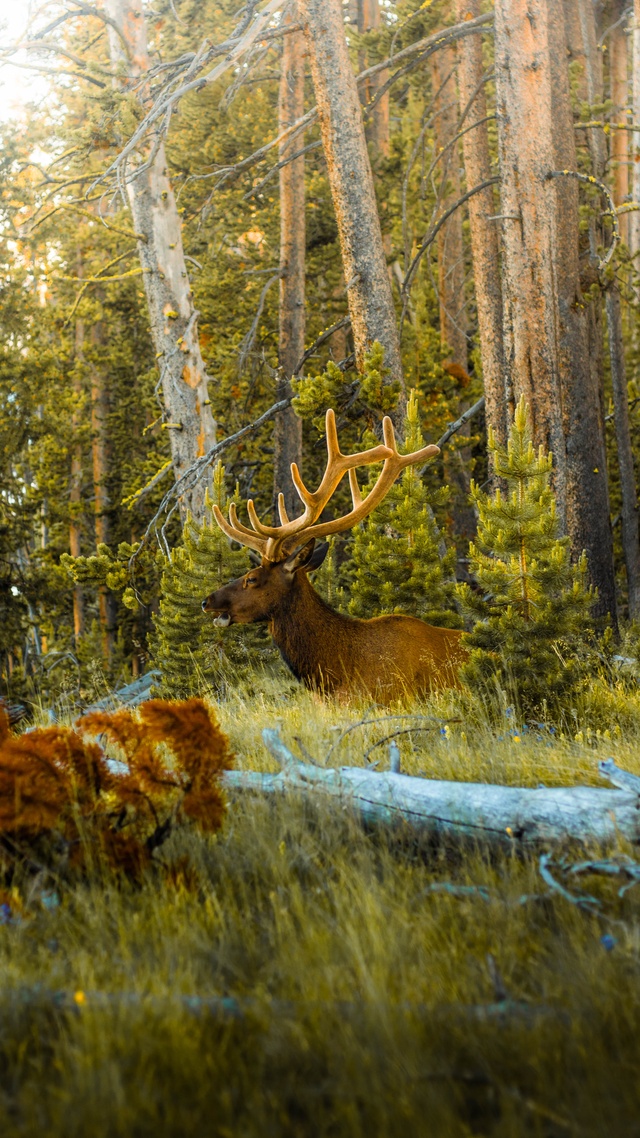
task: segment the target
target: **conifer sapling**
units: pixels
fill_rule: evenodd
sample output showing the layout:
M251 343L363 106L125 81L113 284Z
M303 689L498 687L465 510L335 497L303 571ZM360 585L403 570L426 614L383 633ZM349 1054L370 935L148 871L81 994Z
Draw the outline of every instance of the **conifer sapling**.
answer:
M528 409L523 399L518 404L506 449L498 446L491 432L488 439L496 476L506 484L506 493L499 489L491 496L472 483L472 499L478 511L477 539L469 545L470 571L481 589L476 593L467 585L459 585L457 590L462 606L478 620L472 632L465 638L471 651L469 660L462 670L463 679L491 699L501 690L508 702L518 702L523 713L539 711L542 705L555 703L579 691L582 670L577 652L580 637L591 627L590 611L595 596L586 583L587 564L584 552L576 564L570 561L569 538L559 536L555 497L550 485L552 455L534 451L528 420Z
M430 623L447 627L460 627L460 620L452 605L452 577L454 550L443 552L443 540L434 517L432 506L435 502L416 468L409 465L381 504L354 533L351 567L351 597L348 610L352 615L363 617L396 612L420 617ZM417 395L412 392L408 401L403 454L425 446L421 429ZM441 490L440 499L447 492Z

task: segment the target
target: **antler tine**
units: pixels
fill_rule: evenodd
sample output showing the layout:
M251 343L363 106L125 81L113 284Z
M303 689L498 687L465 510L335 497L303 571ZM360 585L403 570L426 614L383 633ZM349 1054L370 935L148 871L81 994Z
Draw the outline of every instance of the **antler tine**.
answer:
M384 447L376 448L359 456L351 456L352 459L358 458L368 463L376 460L372 457L377 451L383 451L385 455L384 466L376 482L363 501L361 497L355 473L355 461L349 471L349 477L353 503L353 509L343 517L332 521L311 526L305 533L306 539L328 536L351 528L367 517L386 495L402 470L409 465L418 464L438 454L440 449L432 444L406 455L398 453L392 421L389 417L384 417L383 424Z
M326 415L327 464L321 481L316 491L309 491L303 482L296 463L291 464L292 480L305 509L299 518L289 519L282 494L278 495L279 526L270 526L260 522L252 499L246 503L252 530L238 521L235 505L231 504L229 514L230 522L226 521L218 508L214 506L214 515L219 526L229 537L257 551L269 561L277 561L294 543L343 531L352 527L365 518L385 496L402 469L410 464L421 462L440 452L436 446L429 446L409 455L399 455L397 448L393 425L389 416L383 419L383 443L354 455L343 455L340 449L334 411L329 409ZM318 518L331 498L342 478L348 471L353 507L346 516L327 523L317 523ZM375 484L363 501L355 472L357 467L369 465L384 461L383 468Z
M242 534L252 537L254 536L254 532L242 523L239 521L237 513L237 508L235 503L231 502L229 506L229 518L232 526Z
M352 467L349 471L349 479L352 501L354 509L362 503L362 498L357 478L356 469Z
M286 508L285 503L284 494L279 492L278 497L278 510L280 521L283 525L289 523L289 519Z
M237 525L231 524L224 517L218 505L214 504L212 508L213 515L220 529L231 539L265 556L267 543L263 538L247 529L239 523ZM230 507L230 517L237 522L237 516L233 503Z
M393 423L389 416L384 416L382 424L384 442L387 447L392 451L394 455L398 454Z

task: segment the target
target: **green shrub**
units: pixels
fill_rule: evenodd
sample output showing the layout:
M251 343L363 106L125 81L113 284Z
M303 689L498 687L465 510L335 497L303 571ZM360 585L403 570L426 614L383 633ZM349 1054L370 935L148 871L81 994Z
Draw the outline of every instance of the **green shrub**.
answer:
M259 660L258 649L267 643L265 631L258 626L239 626L222 629L216 627L210 615L202 613L201 604L205 597L231 580L244 574L251 565L247 548L232 546L214 521L210 511L201 525L188 516L183 531L181 544L172 550L161 578L159 612L155 619L151 643L152 663L160 670L162 678L160 692L179 699L209 689L221 689L231 665L236 677ZM209 507L215 502L225 513L229 505L224 486L224 468L219 463L214 472L213 499L206 501Z
M471 687L491 701L497 696L518 704L524 713L537 712L545 705L566 706L581 692L584 674L584 641L592 627L590 612L595 596L586 583L587 563L584 553L575 565L570 561L569 538L559 537L555 498L549 483L553 456L534 451L527 419L529 410L522 399L518 405L507 448L499 447L490 433L489 442L496 477L506 482L506 489L488 495L472 482L472 497L479 514L477 540L470 544L470 569L481 590L475 593L467 584L458 586L458 596L464 608L477 618L472 632L465 638L472 652L462 674Z
M447 551L433 514L434 496L430 495L416 467L407 467L381 504L354 533L349 571L351 579L349 613L361 617L398 612L417 616L437 625L459 627L461 622L452 605L452 578L455 550ZM424 447L417 398L414 391L408 401L403 452L407 453ZM441 498L447 491L439 491Z

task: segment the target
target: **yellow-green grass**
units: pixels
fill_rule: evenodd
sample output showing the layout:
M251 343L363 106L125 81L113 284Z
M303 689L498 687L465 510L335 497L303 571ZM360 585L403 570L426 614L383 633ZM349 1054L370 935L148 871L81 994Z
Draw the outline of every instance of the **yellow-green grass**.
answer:
M139 886L121 883L102 872L83 884L54 883L61 904L50 909L52 884L27 875L19 887L27 904L24 919L1 927L0 1124L1 1135L100 1136L407 1136L640 1135L640 890L617 897L620 881L589 877L571 884L600 898L600 916L547 891L536 856L468 847L424 847L404 835L365 832L343 812L290 795L271 800L234 795L224 828L212 841L179 831L158 853L159 864ZM432 731L398 738L404 771L434 777L534 785L598 783L597 759L613 755L620 765L640 774L640 699L626 691L592 696L619 710L597 734L580 725L595 719L580 707L561 731L522 730L513 715L493 724L464 696L446 695L396 711L434 716ZM253 690L231 687L217 711L234 744L238 766L274 770L260 737L262 727L279 725L286 743L322 762L342 731L363 718L384 718L389 709L322 702L292 685L257 676ZM371 744L409 721L387 720L351 731L333 751L331 765L360 764ZM460 895L429 890L438 883L487 889ZM234 1017L207 1002L219 996L236 997ZM386 744L369 755L387 763Z

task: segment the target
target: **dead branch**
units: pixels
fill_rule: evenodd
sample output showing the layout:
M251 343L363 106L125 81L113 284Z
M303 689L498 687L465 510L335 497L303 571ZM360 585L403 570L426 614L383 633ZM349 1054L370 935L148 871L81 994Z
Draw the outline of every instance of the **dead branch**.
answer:
M279 268L267 281L263 287L260 296L256 312L250 328L240 345L239 350L238 365L238 375L241 376L244 370L249 355L253 347L259 324L265 304L267 294L272 284L283 276Z
M496 175L480 183L463 194L439 219L436 224L432 226L419 248L405 276L402 289L403 299L403 308L400 323L401 329L406 315L409 293L412 284L421 258L433 242L439 231L453 213L472 197L486 188L499 182L499 177Z
M333 336L333 334L343 328L350 326L351 321L349 316L345 316L335 324L321 333L308 349L306 349L303 355L296 365L293 374L297 376L300 372L307 361L313 356L320 346Z
M285 158L270 168L269 172L260 182L244 195L243 200L246 201L261 192L266 184L283 168L304 155L309 152L322 147L322 140L317 140L308 144Z
M230 67L237 66L241 57L258 39L273 38L284 34L285 29L264 30L264 26L286 0L271 0L261 12L254 15L257 0L250 0L238 26L226 41L203 52L196 65L194 56L190 53L176 61L175 69L156 97L154 103L119 154L93 184L89 192L101 181L116 173L153 127L164 137L167 131L172 112L183 97L192 91L201 89L220 78ZM355 79L359 83L419 53L421 63L426 61L433 52L470 34L481 32L493 23L493 13L487 13L476 18L453 25L404 48L391 59L384 60L362 71ZM216 183L216 189L228 179L258 161L286 136L292 137L309 126L317 117L316 107L286 131L235 166L220 170L209 176L223 175L224 181ZM405 71L402 67L392 75L364 112L369 114L377 100ZM189 80L174 88L177 78L186 70L190 74ZM203 76L202 71L212 60L221 56L225 57ZM147 83L154 73L152 69L145 78Z
M612 217L612 238L611 243L603 258L599 259L598 268L601 272L610 262L614 252L621 239L618 218L619 210L616 206L610 189L605 183L597 179L592 175L586 175L575 171L564 170L548 172L547 178L552 179L560 177L568 177L598 188L607 200L609 208L603 212L603 216Z
M318 795L356 816L361 822L378 827L399 827L426 838L484 841L492 847L527 849L551 843L618 843L621 836L636 845L640 840L639 791L582 786L568 787L516 787L426 779L393 772L379 773L359 767L326 768L301 763L282 741L277 731L266 729L262 732L265 746L281 767L280 774L267 774L251 770L223 772L224 786L231 790L270 794L290 793ZM541 861L540 871L553 892L568 894L549 872L550 859ZM572 903L592 906L593 898L568 896Z

